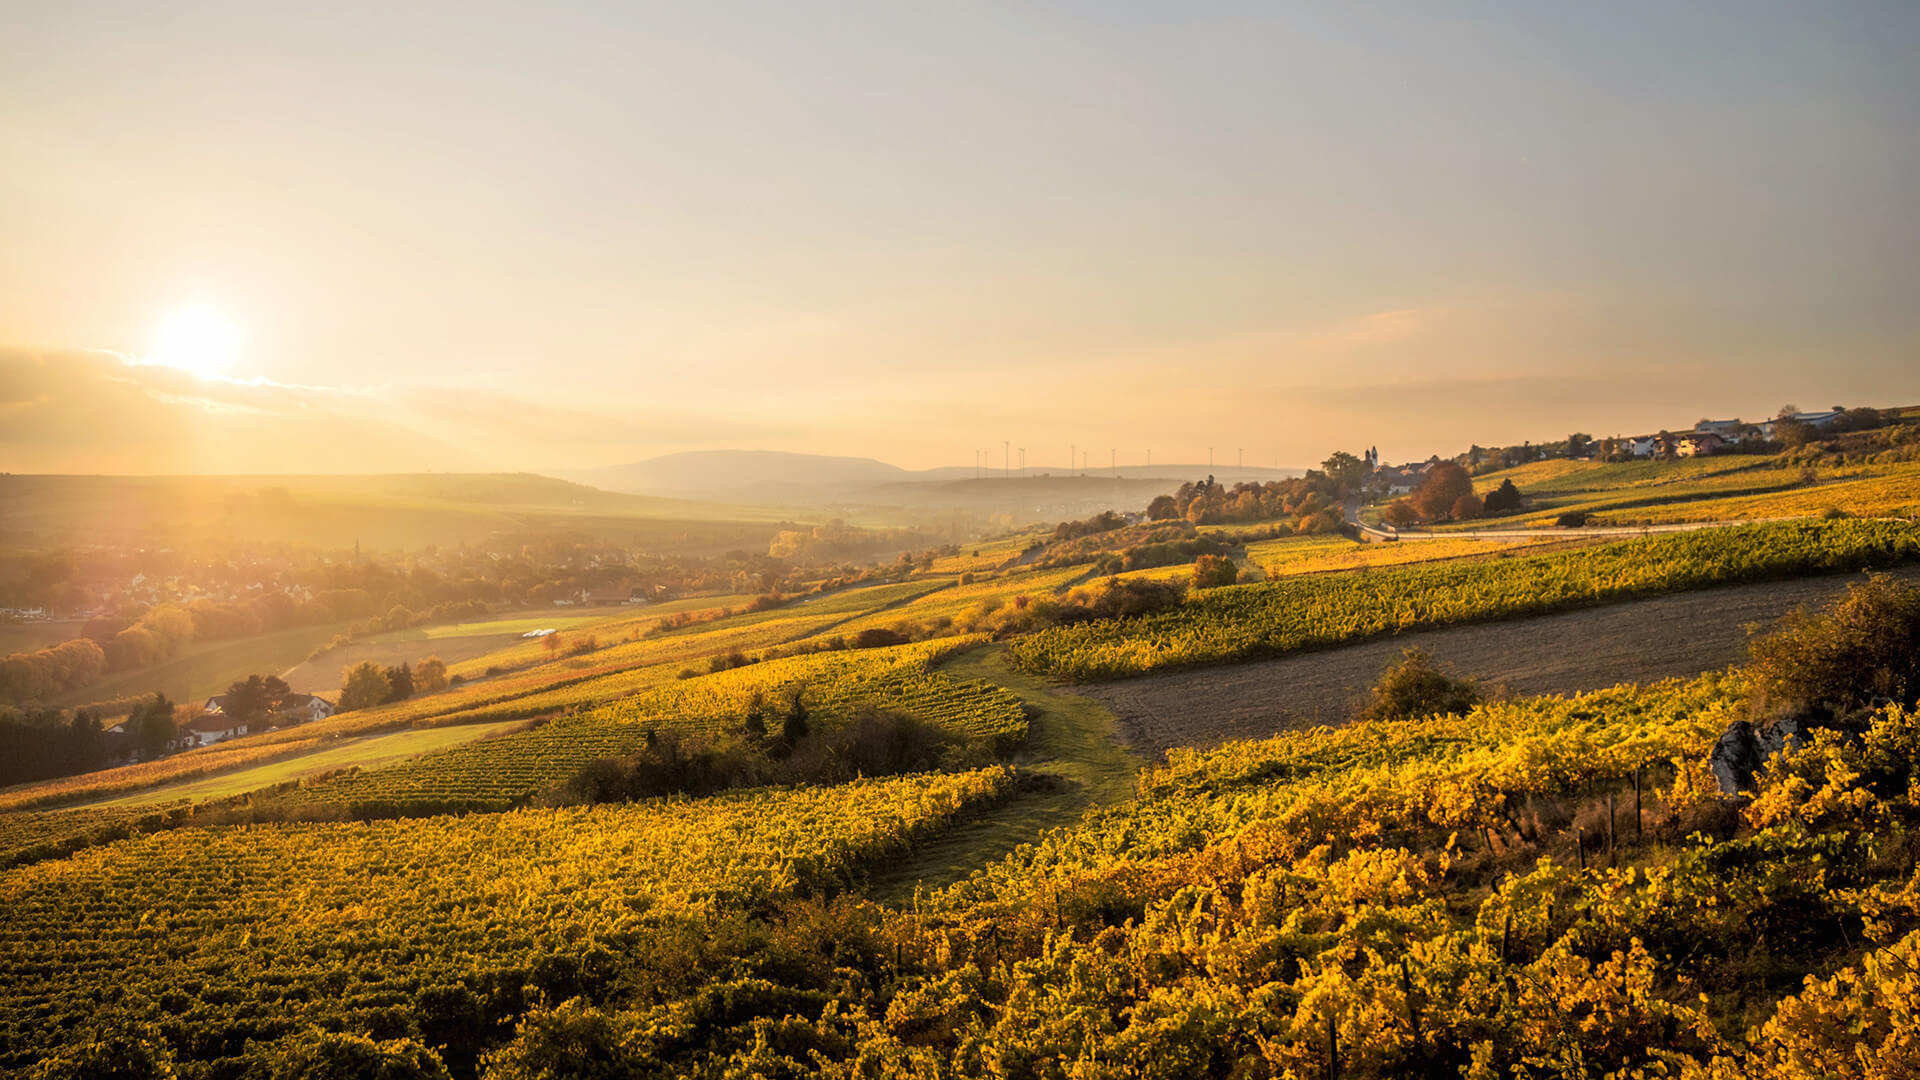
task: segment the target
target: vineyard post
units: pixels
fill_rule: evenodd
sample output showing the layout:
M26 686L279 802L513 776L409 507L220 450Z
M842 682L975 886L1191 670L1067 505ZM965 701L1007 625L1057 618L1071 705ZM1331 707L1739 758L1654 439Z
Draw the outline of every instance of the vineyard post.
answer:
M1419 1008L1414 996L1407 959L1404 955L1400 958L1399 964L1403 996L1406 1002L1411 1032L1413 1050L1416 1055L1420 1055L1422 1039Z
M1580 870L1584 873L1586 869L1586 861L1584 841L1584 827L1576 827L1576 843L1579 856L1579 862Z
M1329 1080L1338 1080L1340 1068L1340 1062L1337 1035L1337 1026L1335 1016L1329 1011L1327 1018L1328 1043L1329 1051Z
M1641 794L1642 788L1641 768L1636 768L1633 775L1634 791L1634 804L1636 831L1636 839L1640 838L1643 834Z

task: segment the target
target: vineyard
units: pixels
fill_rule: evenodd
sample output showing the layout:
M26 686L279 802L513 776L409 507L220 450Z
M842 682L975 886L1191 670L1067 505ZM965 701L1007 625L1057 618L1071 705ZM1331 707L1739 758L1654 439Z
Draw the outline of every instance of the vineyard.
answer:
M0 931L10 971L0 991L0 1067L19 1069L98 1028L103 1010L145 1025L213 1076L244 1067L249 1041L269 1042L313 1024L385 1038L447 1033L446 1024L485 1025L543 998L554 1001L607 988L622 958L673 927L806 894L843 888L872 860L910 845L1007 789L1004 771L864 782L839 787L631 805L349 825L305 825L174 831L11 872L0 881Z
M738 728L754 696L778 702L798 691L816 722L827 727L844 722L864 708L906 713L1008 750L1025 735L1026 720L1016 696L984 680L959 681L929 669L939 656L978 640L963 638L886 649L828 653L766 662L668 685L594 710L552 720L530 730L469 743L407 763L299 786L255 800L283 814L304 815L328 805L358 817L464 810L498 810L518 805L564 780L593 760L633 753L654 733L670 730L690 734L713 734Z
M1509 478L1529 497L1528 511L1502 524L1547 525L1559 514L1577 510L1600 515L1609 523L1627 524L1746 520L1816 515L1833 509L1863 516L1910 516L1920 511L1920 467L1907 463L1810 467L1787 463L1776 457L1732 456L1609 464L1559 459L1532 463L1474 478L1475 490L1483 495ZM1482 521L1464 527L1485 527Z
M1920 527L1904 521L1784 522L1656 536L1570 551L1474 562L1391 568L1355 575L1292 578L1201 592L1176 609L1147 616L1046 629L1011 644L1008 656L1027 670L1072 679L1112 679L1180 666L1245 659L1358 640L1399 631L1547 612L1569 607L1716 585L1888 565L1920 557Z
M1910 1076L1920 912L1913 760L1920 747L1920 715L1889 706L1858 741L1816 738L1766 772L1745 809L1714 798L1704 757L1721 727L1746 713L1746 680L1732 673L1584 695L1490 703L1465 716L1377 721L1174 755L1141 777L1137 799L1058 831L945 891L898 908L817 896L859 890L863 868L1009 792L1003 770L641 804L356 824L179 830L11 871L0 881L0 930L18 978L0 1007L9 1067L52 1053L82 1065L97 1048L163 1055L181 1077L232 1075L319 1044L446 1063L458 1075L823 1075L844 1077L1094 1075L1302 1077L1493 1076Z
M1269 577L1334 572L1451 559L1506 556L1518 552L1534 552L1546 545L1568 543L1552 539L1509 542L1468 539L1453 539L1396 543L1359 543L1340 536L1303 536L1260 541L1246 545L1247 561L1262 568Z

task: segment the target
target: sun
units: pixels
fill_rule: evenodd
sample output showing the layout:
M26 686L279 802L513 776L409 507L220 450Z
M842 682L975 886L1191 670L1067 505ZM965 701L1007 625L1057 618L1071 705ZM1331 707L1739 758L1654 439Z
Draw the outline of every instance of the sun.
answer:
M205 377L221 376L229 373L239 356L241 337L239 329L216 308L202 303L177 308L167 313L157 326L154 338L155 351L150 357L151 361L184 370Z

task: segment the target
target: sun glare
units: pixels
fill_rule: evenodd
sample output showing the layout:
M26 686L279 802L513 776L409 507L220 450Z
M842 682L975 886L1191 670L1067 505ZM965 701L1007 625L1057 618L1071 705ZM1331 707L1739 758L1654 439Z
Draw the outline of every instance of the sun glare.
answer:
M241 341L239 329L214 307L200 304L175 309L165 316L156 330L152 361L205 376L217 376L229 373L238 357Z

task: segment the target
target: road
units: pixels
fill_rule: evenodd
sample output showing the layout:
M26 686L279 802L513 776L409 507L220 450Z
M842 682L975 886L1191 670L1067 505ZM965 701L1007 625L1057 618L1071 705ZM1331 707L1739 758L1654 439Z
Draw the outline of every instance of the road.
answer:
M1360 499L1352 496L1344 505L1346 523L1356 530L1362 542L1388 542L1455 539L1476 539L1500 541L1548 538L1605 537L1634 537L1652 534L1690 531L1755 523L1751 521L1724 521L1675 523L1630 527L1595 527L1532 529L1482 529L1446 532L1419 530L1398 530L1391 526L1372 526L1360 520Z

